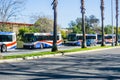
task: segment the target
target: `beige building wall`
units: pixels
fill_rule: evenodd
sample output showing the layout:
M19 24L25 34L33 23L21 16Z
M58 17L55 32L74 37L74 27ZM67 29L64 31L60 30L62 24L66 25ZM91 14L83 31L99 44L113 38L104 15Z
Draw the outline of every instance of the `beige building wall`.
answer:
M32 24L20 23L8 22L0 22L0 28L4 27L3 26L4 24L4 26L8 31L15 32L18 34L19 29L23 27L29 27L34 25Z

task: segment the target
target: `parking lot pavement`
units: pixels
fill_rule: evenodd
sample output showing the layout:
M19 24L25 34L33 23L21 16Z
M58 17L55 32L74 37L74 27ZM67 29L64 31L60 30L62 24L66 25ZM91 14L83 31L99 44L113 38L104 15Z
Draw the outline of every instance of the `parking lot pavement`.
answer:
M8 63L4 63L0 64L0 80L59 80L57 79L62 80L119 80L120 78L120 48L116 48L112 49L102 50L100 51L88 52L81 54L79 54L79 53L62 56L58 56L54 57L54 56L49 58L45 58L34 60L25 60L21 62Z

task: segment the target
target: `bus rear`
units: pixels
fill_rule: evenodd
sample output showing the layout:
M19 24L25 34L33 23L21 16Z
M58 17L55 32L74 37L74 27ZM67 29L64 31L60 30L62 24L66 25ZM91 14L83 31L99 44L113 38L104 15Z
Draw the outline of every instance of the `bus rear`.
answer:
M16 40L16 34L13 32L0 32L0 48L1 52L5 52L9 50L13 50L16 49L17 45Z

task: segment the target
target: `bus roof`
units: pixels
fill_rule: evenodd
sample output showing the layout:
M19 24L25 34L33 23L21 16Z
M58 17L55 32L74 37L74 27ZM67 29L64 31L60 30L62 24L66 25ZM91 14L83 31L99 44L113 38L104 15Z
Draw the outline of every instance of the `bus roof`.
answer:
M0 35L12 35L16 33L13 32L0 32Z
M53 35L53 33L26 33L24 34L29 34L40 35ZM60 33L56 34L59 35L60 35Z
M82 36L83 34L73 33L68 34L71 35ZM97 36L97 34L85 34L87 36Z
M115 34L105 34L105 36L113 36L111 35L115 36Z

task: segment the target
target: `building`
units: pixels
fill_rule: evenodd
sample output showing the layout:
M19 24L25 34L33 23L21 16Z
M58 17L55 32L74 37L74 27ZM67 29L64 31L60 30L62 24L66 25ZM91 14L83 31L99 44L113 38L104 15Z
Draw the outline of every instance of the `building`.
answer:
M32 24L21 23L9 22L0 22L0 28L5 28L9 31L15 32L18 33L18 30L23 27L29 27L34 25Z

